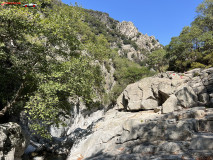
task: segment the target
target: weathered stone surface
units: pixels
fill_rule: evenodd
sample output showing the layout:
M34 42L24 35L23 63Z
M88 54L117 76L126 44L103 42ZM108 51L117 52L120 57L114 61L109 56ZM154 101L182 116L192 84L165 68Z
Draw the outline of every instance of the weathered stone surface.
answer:
M44 157L40 156L38 157L34 157L33 160L44 160Z
M205 116L205 111L203 110L195 110L191 112L191 118L201 119L202 118Z
M178 87L176 92L175 95L177 98L180 105L187 108L190 107L192 107L196 105L198 100L197 95L196 95L191 87L187 85L183 85L179 87Z
M141 105L140 106L142 98L143 94L142 96L142 91L139 89L137 84L133 84L128 86L127 87L124 92L124 101L127 101L128 104L125 104L125 102L123 102L124 108L125 106L127 110L135 110L140 109Z
M200 120L199 121L199 126L198 130L201 132L213 132L213 120L209 120L204 119Z
M181 144L173 142L164 142L166 143L162 143L161 146L160 144L156 150L156 152L163 151L164 151L168 153L176 153L176 154L180 152L181 152L181 146L180 148Z
M108 111L101 119L96 121L88 128L84 129L85 133L80 137L76 136L73 147L67 160L86 159L138 159L142 160L157 159L180 159L184 158L193 159L197 158L194 153L201 151L207 155L207 153L212 152L212 143L213 119L212 117L213 113L213 109L207 109L203 106L207 105L207 96L211 97L211 93L206 87L210 87L209 83L204 83L209 85L203 85L203 79L208 78L212 71L196 69L183 75L178 73L170 72L143 79L126 87L117 100L117 108L129 111L127 112L119 112L114 109ZM153 109L153 110L142 111L139 109ZM203 135L199 132L208 132Z
M187 108L193 107L197 105L209 105L213 104L213 101L210 94L213 94L213 87L211 81L211 74L207 73L212 71L196 69L195 70L189 71L183 75L178 73L170 72L162 73L152 77L145 78L133 84L129 84L117 100L117 105L116 105L118 109L125 109L129 111L144 109L154 109L158 106L155 105L161 106L173 93L177 97L178 101L177 105L182 107ZM176 107L176 109L181 109L180 107ZM203 78L206 77L208 78Z
M93 134L86 136L80 141L74 145L68 158L68 160L73 160L77 159L80 155L86 159L105 159L115 158L119 159L126 158L141 159L146 157L146 159L159 158L163 159L167 156L176 157L180 157L176 155L186 153L187 153L189 148L195 141L195 135L200 129L200 125L199 121L206 119L207 121L207 116L212 114L212 110L207 110L203 107L195 107L189 109L171 113L164 115L159 115L153 112L144 111L132 113L130 112L125 113L123 112L116 112L111 110L109 113L104 116L104 119L96 124L93 130ZM211 145L206 143L207 140L198 140L201 146L210 145L207 149L211 149ZM181 119L177 119L178 115L183 115ZM193 149L197 149L196 147ZM174 156L171 154L175 154Z
M153 99L145 99L147 100L143 100L141 103L141 108L144 109L148 110L149 109L154 109L158 107L158 103L157 100Z
M190 147L190 149L199 150L213 150L213 135L211 134L212 135L208 134L197 134L199 135L194 135L194 139L193 137Z
M201 93L203 94L199 94L198 97L199 101L205 103L203 104L208 104L209 102L209 95L206 93Z
M132 148L132 153L138 153L147 154L154 153L155 152L155 148L157 148L153 145L146 145L140 144L142 145L137 145Z
M22 132L21 127L16 123L8 122L10 123L1 124L0 127L0 155L1 159L14 160L21 160L21 157L24 153L25 148L27 143L23 133Z
M178 103L178 100L176 96L174 95L172 95L163 103L162 108L162 113L167 113L172 112L179 109L177 107Z

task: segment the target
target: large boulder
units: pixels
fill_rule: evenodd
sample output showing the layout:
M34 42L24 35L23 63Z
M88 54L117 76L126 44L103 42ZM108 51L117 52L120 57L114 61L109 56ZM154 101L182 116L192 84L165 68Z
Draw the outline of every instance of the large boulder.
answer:
M181 106L186 108L193 107L197 105L198 98L197 96L191 87L186 84L184 84L178 87L176 92L175 95L177 97L178 101Z
M176 96L174 95L172 95L163 103L162 108L162 113L167 113L172 112L179 109L178 104L178 100Z
M172 80L168 78L150 77L149 78L145 78L135 83L128 85L126 88L122 93L117 100L117 108L120 109L129 110L127 111L142 110L140 109L147 110L154 109L163 104L170 96L170 95L174 93L176 86L172 86Z
M11 160L21 160L21 156L23 155L27 144L27 140L25 138L24 134L23 134L20 126L16 123L8 122L10 123L1 124L0 127L0 159Z

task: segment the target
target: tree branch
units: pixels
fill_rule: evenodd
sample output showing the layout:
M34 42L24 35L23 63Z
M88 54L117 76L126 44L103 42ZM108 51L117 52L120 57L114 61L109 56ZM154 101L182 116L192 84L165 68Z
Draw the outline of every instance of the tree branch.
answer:
M0 117L3 117L7 111L7 110L11 108L20 96L20 94L23 88L24 88L24 84L23 82L17 91L14 98L10 101L12 102L7 102L7 104L0 112Z

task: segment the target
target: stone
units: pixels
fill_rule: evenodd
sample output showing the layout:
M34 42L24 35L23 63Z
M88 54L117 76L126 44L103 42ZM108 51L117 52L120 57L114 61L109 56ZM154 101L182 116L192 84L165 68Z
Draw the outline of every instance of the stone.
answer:
M200 119L204 117L205 115L205 111L203 110L195 110L191 112L192 118Z
M142 95L143 92L138 88L138 84L136 83L133 84L128 86L127 87L124 91L123 102L124 107L128 110L136 110L140 109L141 105ZM126 102L126 103L124 102L125 100Z
M196 95L191 87L185 84L179 87L178 88L175 94L176 98L177 96L178 101L180 104L182 106L186 108L192 107L196 105L198 100L197 95Z
M155 148L157 148L153 145L147 145L149 146L145 145L136 145L138 146L134 146L132 149L133 154L134 153L138 153L147 154L154 153L155 152Z
M213 98L213 93L209 94L209 97L212 98Z
M33 145L28 145L27 148L26 148L24 153L27 154L31 153L35 151L36 151L36 147L32 146Z
M203 132L213 132L213 121L211 120L202 119L198 121L198 131Z
M193 74L194 76L198 76L199 73L200 75L201 71L201 68L196 68L192 70L186 72L186 74ZM197 74L197 75L196 75L196 74Z
M83 126L79 123L79 130L83 133L76 134L73 143L74 143L67 160L86 159L123 159L138 159L143 160L156 159L182 159L182 157L190 159L196 159L195 154L190 154L199 150L205 153L212 152L212 143L213 122L212 117L213 113L213 109L206 109L203 104L199 103L197 105L198 100L206 104L205 100L208 95L212 93L210 90L203 88L202 81L204 76L205 84L209 84L208 79L210 74L197 68L196 70L184 74L184 78L180 78L181 74L172 72L173 75L160 74L155 76L143 79L135 83L128 85L118 98L116 106L120 110L111 109L97 119L92 122L90 126ZM153 110L144 111L146 105L147 107ZM205 134L199 132L201 132L208 132ZM160 110L162 110L162 115Z
M123 102L124 94L123 96L123 92L117 99L116 102L116 106L114 107L118 110L120 110L124 109L124 106L122 102Z
M0 124L0 151L4 151L2 152L0 152L0 157L4 157L1 159L16 160L21 160L21 157L24 153L24 151L28 142L27 142L23 132L21 128L17 123L9 122L10 123Z
M31 160L44 160L44 157L40 156L38 157L33 157L33 159Z
M142 157L144 157L140 154L123 154L125 155L120 155L115 159L118 160L142 160Z
M175 95L172 95L163 103L162 108L162 113L167 113L172 112L176 110L177 110L178 99L177 98Z
M147 100L143 100L141 103L141 109L149 110L150 109L154 109L158 107L158 102L154 99L145 99Z
M181 145L179 143L171 142L167 142L163 143L157 147L156 152L163 151L167 152L168 153L176 153L176 154L180 152L181 152Z
M208 104L209 102L209 95L207 93L203 93L198 95L198 99L199 101L205 103L203 104Z
M191 142L190 147L188 148L195 150L213 150L213 135L203 134L198 134L196 135L195 135Z
M137 29L132 22L128 22L124 21L122 22L117 25L117 29L121 32L121 34L128 36L128 38L132 38L137 35L138 31Z

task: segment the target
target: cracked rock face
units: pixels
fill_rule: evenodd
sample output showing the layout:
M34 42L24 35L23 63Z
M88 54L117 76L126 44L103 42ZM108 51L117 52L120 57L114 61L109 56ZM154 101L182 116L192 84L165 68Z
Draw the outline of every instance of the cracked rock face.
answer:
M132 22L128 22L124 21L122 22L117 25L117 29L121 32L121 34L125 35L129 38L132 38L136 36L138 32L137 28L136 28Z
M145 110L157 108L159 106L163 106L162 113L166 113L181 109L181 108L190 108L199 105L213 105L212 101L213 99L212 94L213 96L213 83L212 79L213 75L213 69L212 68L204 70L196 69L183 74L171 72L167 72L156 76L145 78L133 84L129 84L117 100L117 105L116 107L120 110L125 110L129 111L145 109Z
M25 138L23 134L20 126L16 123L8 122L10 123L0 124L0 159L11 160L21 160L21 157L24 153L25 148L27 143Z
M124 41L121 41L121 48L118 53L125 56L129 59L133 61L134 61L134 57L135 58L139 60L143 60L146 58L146 54L148 54L152 51L156 49L162 48L162 47L158 41L159 40L156 40L154 36L148 36L146 33L145 35L138 31L138 29L134 26L135 25L131 22L124 21L122 22L117 23L116 30L133 42L137 45L138 49L133 46L129 44L124 44ZM140 51L143 50L143 52Z
M84 159L88 160L103 159L117 159L121 160L126 159L148 159L157 158L161 160L166 157L170 156L174 159L178 159L178 156L188 158L197 158L202 156L202 155L213 156L212 149L212 140L213 134L211 117L213 114L213 110L202 107L197 107L189 109L184 109L180 111L166 114L160 114L149 111L132 112L118 112L114 110L108 111L101 121L97 122L95 126L92 129L92 134L87 135L79 142L74 144L67 159L68 160ZM204 132L204 125L209 129ZM201 112L204 116L196 116ZM198 154L198 149L203 155Z
M128 86L118 98L116 107L108 111L99 120L92 122L93 125L86 129L84 135L74 142L67 160L85 159L86 160L97 160L101 159L105 160L109 159L122 160L136 159L140 160L155 159L163 160L164 159L188 159L213 158L212 148L213 140L213 108L200 107L204 104L210 107L213 93L211 89L213 85L212 78L213 68L204 70L197 69L181 74L172 72L168 72L144 79ZM198 91L197 87L205 88ZM198 98L202 95L202 98ZM206 101L203 100L205 97Z

